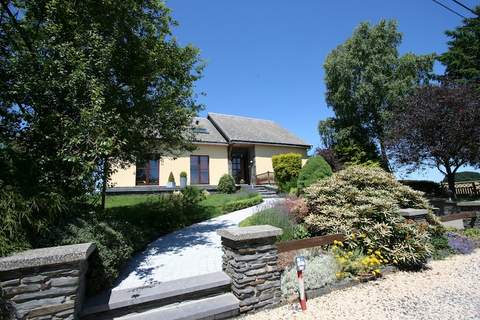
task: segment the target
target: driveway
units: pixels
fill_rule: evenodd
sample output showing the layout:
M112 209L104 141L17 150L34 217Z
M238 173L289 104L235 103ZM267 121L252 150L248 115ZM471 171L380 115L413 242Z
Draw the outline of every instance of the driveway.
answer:
M215 233L219 229L237 226L241 221L257 212L273 205L281 200L277 198L265 199L263 203L252 207L236 211L196 224L161 237L149 244L143 252L137 255L126 265L113 289L118 290L146 286L156 283L215 272L222 270L222 253L220 237Z

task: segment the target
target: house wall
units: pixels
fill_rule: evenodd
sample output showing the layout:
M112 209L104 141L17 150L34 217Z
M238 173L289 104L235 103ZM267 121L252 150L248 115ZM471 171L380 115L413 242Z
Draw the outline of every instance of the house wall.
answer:
M169 157L165 157L160 160L159 177L159 184L164 187L167 183L170 172L172 172L178 186L180 183L180 173L183 171L187 172L187 183L190 184L190 155L205 155L209 156L209 177L211 185L217 185L219 180L222 175L228 173L228 163L227 146L213 145L197 145L197 149L191 153L187 153L175 159ZM118 169L116 173L113 174L110 180L114 187L134 187L135 185L136 166L134 165L124 169Z
M268 145L255 145L255 154L256 174L264 173L268 171L273 173L272 159L271 159L273 155L288 153L297 153L302 155L302 166L306 163L307 159L307 148L297 147L274 146Z

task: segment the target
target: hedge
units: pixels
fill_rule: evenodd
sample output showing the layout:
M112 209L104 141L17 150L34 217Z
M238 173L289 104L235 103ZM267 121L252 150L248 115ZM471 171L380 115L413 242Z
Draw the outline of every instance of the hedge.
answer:
M297 179L299 175L302 165L301 161L302 157L301 154L293 153L286 153L272 156L272 163L275 175L275 178L280 190L284 192L289 192L291 188L295 188L297 185Z
M225 204L222 208L222 212L225 213L231 212L242 209L246 208L259 204L263 202L263 199L261 195L257 195L255 196L250 198L233 201Z

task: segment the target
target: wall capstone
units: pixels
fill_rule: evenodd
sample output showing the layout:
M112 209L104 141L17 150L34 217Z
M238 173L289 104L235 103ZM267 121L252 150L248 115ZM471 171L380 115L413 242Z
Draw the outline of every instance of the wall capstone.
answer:
M33 319L37 320L44 319L76 319L82 303L85 289L85 276L88 266L87 259L95 249L95 245L91 243L71 245L30 250L18 253L8 257L0 258L0 279L1 297L14 319Z
M277 264L278 260L278 251L275 244L277 236L282 235L282 229L267 225L238 228L220 229L216 232L221 236L223 251L223 271L232 278L232 290L234 294L240 301L240 312L243 313L261 309L267 307L273 306L280 303L281 296L280 271Z

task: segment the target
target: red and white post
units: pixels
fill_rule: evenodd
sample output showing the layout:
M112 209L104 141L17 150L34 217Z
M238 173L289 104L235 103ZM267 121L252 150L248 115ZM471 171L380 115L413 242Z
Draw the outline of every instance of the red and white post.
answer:
M296 266L297 270L298 286L299 294L300 304L302 311L306 311L307 309L306 301L305 284L304 286L303 269L304 271L306 265L305 258L302 256L297 256L295 259Z

